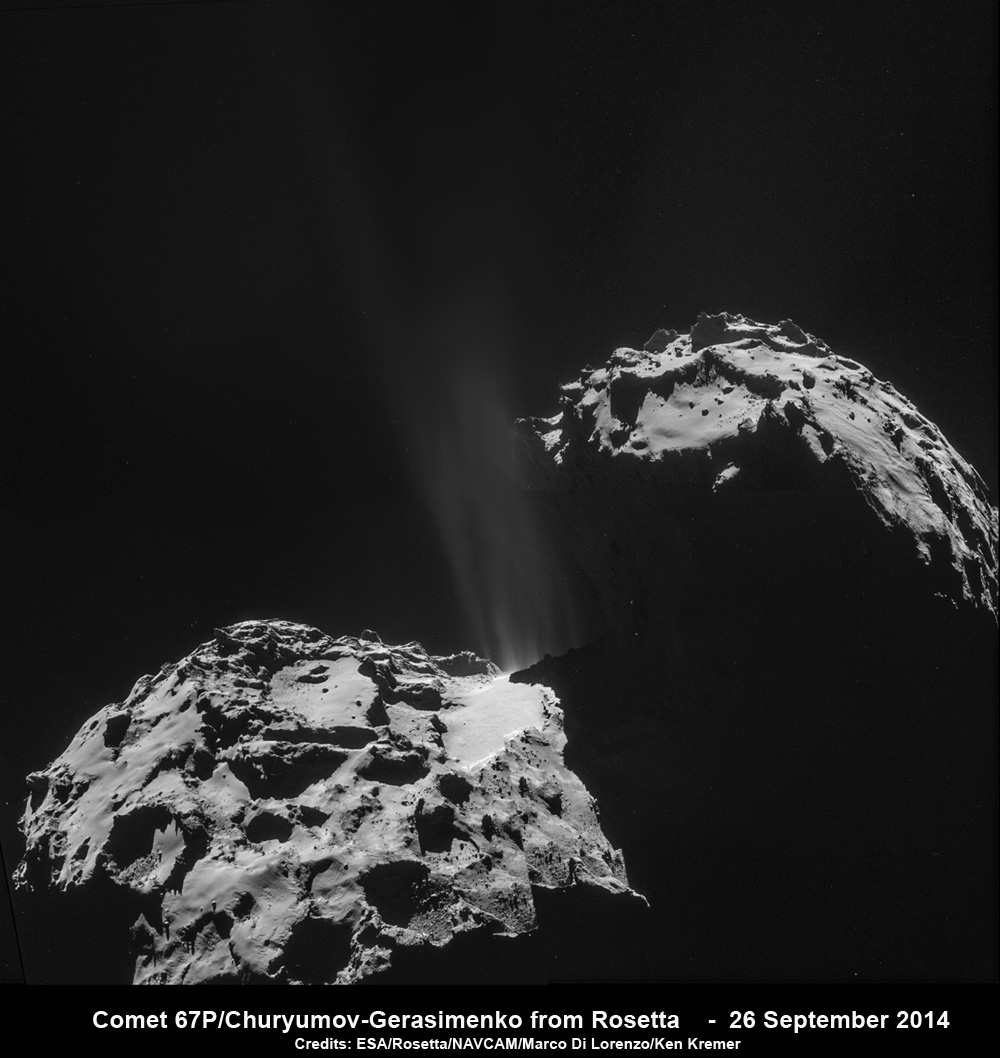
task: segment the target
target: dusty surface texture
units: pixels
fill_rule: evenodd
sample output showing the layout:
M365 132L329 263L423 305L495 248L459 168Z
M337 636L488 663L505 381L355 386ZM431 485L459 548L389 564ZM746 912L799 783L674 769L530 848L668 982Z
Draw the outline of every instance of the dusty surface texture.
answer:
M540 491L560 494L564 533L600 594L606 620L641 634L646 623L663 619L666 607L649 599L650 573L677 559L681 567L692 554L691 538L677 520L696 518L699 504L710 518L725 519L729 508L747 508L766 496L782 503L789 496L838 494L827 512L815 511L834 526L843 516L864 518L863 506L934 577L933 589L958 604L994 613L997 587L997 513L978 474L911 402L860 364L837 353L790 321L771 326L728 314L702 315L689 334L659 330L641 350L617 349L604 367L586 369L579 380L562 387L561 410L553 417L520 423L529 484Z
M74 906L74 893L96 893L109 920L134 929L137 981L335 981L501 980L628 981L995 981L994 790L997 516L977 475L933 425L890 385L788 322L770 326L723 314L701 317L689 335L658 331L643 350L622 349L564 389L557 415L519 423L525 484L574 575L565 585L599 634L592 643L507 677L473 655L434 659L415 646L388 648L374 638L332 640L314 630L274 621L237 625L98 714L54 765L32 777L21 885L59 890L44 914ZM79 914L62 933L80 932Z
M136 983L355 982L377 979L402 960L420 972L420 953L445 947L459 935L478 934L499 944L537 929L535 894L544 889L594 887L639 904L628 888L622 859L602 836L593 799L564 764L562 713L552 692L541 686L511 683L495 666L470 654L431 658L416 644L388 648L375 637L332 639L311 628L277 620L230 626L186 658L138 681L128 699L97 712L50 768L30 776L31 795L23 822L28 851L15 879L22 887L116 891L141 910L132 929Z
M527 674L553 687L566 708L567 762L598 798L607 837L624 852L632 884L649 899L654 921L632 943L634 973L655 980L986 980L996 973L992 835L997 821L987 791L995 786L996 515L975 472L906 397L789 323L762 325L734 316L701 317L689 336L659 331L643 350L623 349L564 389L556 416L520 423L526 478L541 509L581 572L578 592L596 608L606 633L600 642L538 663Z

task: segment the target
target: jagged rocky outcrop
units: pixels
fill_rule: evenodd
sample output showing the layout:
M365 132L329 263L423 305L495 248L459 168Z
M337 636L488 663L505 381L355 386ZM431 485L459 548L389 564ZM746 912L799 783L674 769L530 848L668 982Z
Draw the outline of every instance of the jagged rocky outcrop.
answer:
M689 335L658 331L642 350L623 349L564 388L556 416L519 423L521 465L529 494L563 552L566 590L597 632L594 641L507 677L473 655L434 659L415 645L388 648L372 636L337 640L284 621L238 624L92 718L57 763L32 776L20 886L58 891L44 916L72 906L74 935L95 906L71 903L75 892L97 899L105 932L133 927L136 981L380 982L440 980L713 981L978 981L995 979L994 804L997 515L977 474L905 396L788 321L771 326L724 314L700 318Z
M662 564L662 555L690 556L690 541L677 528L673 511L691 512L702 501L714 518L735 504L791 493L837 493L831 513L835 522L862 504L935 577L935 589L955 602L995 614L997 586L997 516L982 479L911 402L856 361L840 355L789 320L771 326L726 313L700 316L689 334L660 330L639 350L618 348L607 364L562 387L561 410L553 417L520 423L528 481L532 487L561 496L557 506L574 513L562 523L605 607L605 616L620 628L662 618L663 606L646 604L651 570ZM637 498L644 491L645 514L633 504L594 504L596 496ZM599 534L609 542L603 550L588 543ZM581 496L588 507L586 516L572 500ZM664 540L664 527L676 533Z
M689 335L659 330L642 350L622 349L563 388L557 415L519 423L524 481L578 576L576 596L594 611L604 638L513 676L551 685L566 706L567 762L599 800L605 832L624 853L631 881L650 901L652 918L643 937L630 939L637 976L676 980L984 980L996 971L993 946L982 930L992 916L991 855L982 838L996 825L985 791L994 783L997 514L979 477L929 420L889 384L788 321L772 326L724 314L700 317Z
M593 889L636 905L621 858L601 833L594 799L563 763L563 719L556 697L545 686L512 684L493 664L470 654L433 658L417 644L387 647L372 633L334 640L312 628L283 621L249 621L225 629L186 658L139 680L126 700L98 711L51 766L30 776L31 793L22 824L28 849L15 877L20 887L100 893L90 915L111 904L125 905L136 919L131 931L136 983L351 983L455 976L463 958L449 962L438 953L452 946L464 952L470 980L488 978L491 961L504 960L503 945L538 930L540 904L553 904L543 891Z

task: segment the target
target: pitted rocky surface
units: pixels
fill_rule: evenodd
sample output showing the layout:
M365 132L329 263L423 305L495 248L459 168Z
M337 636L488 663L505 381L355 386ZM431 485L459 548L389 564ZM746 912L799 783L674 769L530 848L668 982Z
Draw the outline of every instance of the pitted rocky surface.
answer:
M19 884L57 895L38 909L74 933L75 892L97 898L134 932L136 981L346 982L476 980L517 952L496 980L525 980L550 921L561 928L539 977L575 980L993 980L995 969L967 944L992 914L990 849L981 836L996 824L985 789L994 779L997 514L979 477L932 424L890 385L789 322L769 326L726 314L701 317L689 335L658 331L642 350L623 349L564 388L558 415L519 423L524 479L568 560L562 586L589 622L594 641L508 677L472 654L435 659L414 644L387 648L372 634L342 640L280 621L238 624L94 716L55 764L32 776Z
M387 647L372 633L335 640L311 628L282 621L250 621L227 628L183 660L139 680L126 700L97 712L57 761L29 778L32 791L22 824L28 848L15 880L28 887L84 888L100 875L140 898L144 911L133 929L137 983L353 983L378 978L401 948L441 947L469 931L513 937L536 928L535 892L589 885L633 900L622 860L602 835L593 798L563 762L562 712L553 693L540 685L512 684L496 667L472 654L432 657L417 644Z
M979 475L952 447L935 424L920 413L908 399L856 361L840 355L789 320L771 326L726 313L700 316L690 334L658 330L641 350L620 347L600 369L586 368L578 380L562 387L561 410L552 418L523 420L520 425L530 484L553 493L587 493L611 480L620 492L638 478L655 482L658 498L677 496L676 507L691 503L691 494L852 488L889 531L904 534L918 560L942 573L940 589L956 602L996 614L997 572L997 512ZM583 547L576 554L596 584L607 580Z

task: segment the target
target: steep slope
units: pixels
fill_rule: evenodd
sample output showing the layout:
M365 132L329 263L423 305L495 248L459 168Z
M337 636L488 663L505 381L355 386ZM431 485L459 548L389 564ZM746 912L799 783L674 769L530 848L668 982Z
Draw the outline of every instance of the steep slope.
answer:
M512 684L495 666L470 654L432 658L418 644L385 647L374 634L334 640L309 627L268 620L234 625L184 659L138 681L128 699L96 713L52 766L30 777L32 792L23 822L28 850L15 879L21 887L97 893L91 912L111 900L132 908L136 983L353 983L380 980L489 977L489 960L504 961L504 943L539 929L536 898L541 891L592 888L641 906L627 886L623 862L601 834L594 800L562 762L562 715L553 693L542 687Z
M912 403L857 362L839 355L789 321L770 326L727 314L701 316L689 335L659 330L642 350L617 349L608 364L563 387L559 415L520 423L529 486L567 498L581 494L589 504L596 493L625 494L653 486L652 510L684 509L700 499L718 498L712 509L722 511L731 494L837 493L834 522L859 499L889 532L905 538L905 545L935 579L934 590L955 601L995 614L997 583L997 515L980 477ZM585 543L602 512L589 506L589 516L564 518L564 527L577 542L576 555L599 588L606 613L621 627L657 615L643 613L650 563L658 561L637 544L652 519L630 510L624 520L608 515L620 528L625 519L635 523L632 562L620 552L595 552Z
M519 423L524 480L578 579L566 587L599 615L602 639L507 677L473 655L434 659L414 644L388 648L371 635L337 640L285 621L238 624L94 717L55 764L35 775L23 825L29 849L17 875L23 889L57 892L36 915L77 937L98 912L104 933L133 929L137 952L115 965L140 981L707 980L931 981L996 979L995 819L997 515L978 476L930 422L889 384L786 321L775 326L726 315L701 317L689 335L658 331L643 350L623 349L564 389L557 416Z
M622 349L563 389L558 415L520 423L524 475L536 502L582 575L575 589L599 611L605 634L601 642L542 662L514 679L540 680L558 692L567 715L567 762L599 800L606 834L625 854L631 882L649 898L659 943L636 946L635 972L653 979L774 980L988 979L995 971L993 862L994 800L997 516L977 475L933 425L890 385L788 322L770 326L723 314L701 317L689 335L658 331L643 350Z

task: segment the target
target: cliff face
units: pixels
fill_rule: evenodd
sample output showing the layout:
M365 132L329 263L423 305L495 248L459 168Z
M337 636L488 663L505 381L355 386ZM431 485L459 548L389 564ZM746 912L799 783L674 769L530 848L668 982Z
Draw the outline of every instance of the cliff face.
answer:
M563 387L559 413L550 419L526 420L520 426L528 486L547 494L573 551L596 586L606 620L620 632L643 637L645 625L677 610L677 588L695 555L689 524L705 520L722 532L734 511L763 526L772 510L780 515L774 530L790 556L798 546L818 545L824 533L841 534L843 518L872 523L865 531L874 540L891 537L924 568L923 582L958 605L995 614L997 513L979 476L911 402L855 361L839 355L789 321L766 326L735 315L701 316L689 335L659 330L642 350L618 349L604 366ZM671 580L670 600L649 598L660 571ZM793 520L808 508L817 525L811 542ZM723 565L732 556L724 552L710 557Z
M622 860L601 834L593 799L563 763L562 713L553 694L544 687L513 684L490 663L469 654L429 657L418 644L386 647L374 635L334 640L306 626L271 620L234 625L181 661L139 681L127 699L96 714L56 762L30 778L32 792L23 822L28 851L15 879L21 886L95 892L91 915L109 900L132 907L136 983L343 983L471 974L489 978L489 962L511 961L511 941L539 930L538 903L554 904L539 891L590 888L643 907L629 890ZM570 909L572 898L543 923Z
M994 821L983 797L993 769L997 516L976 473L904 396L791 323L766 325L725 314L701 317L689 335L658 331L643 350L618 349L607 363L564 387L556 416L519 423L526 483L581 574L578 590L600 609L604 640L537 665L515 679L540 679L557 691L567 710L568 762L597 795L608 837L623 848L633 884L648 897L664 947L635 954L650 976L674 979L888 979L988 975L983 947L970 940L990 916L989 855L981 846Z
M93 717L55 764L35 775L23 824L28 850L16 878L24 889L58 891L40 913L64 915L78 892L134 945L117 965L138 981L366 982L526 980L984 980L996 977L992 835L994 831L997 517L980 479L934 426L890 385L788 322L770 326L726 315L701 317L689 335L658 331L643 350L623 349L564 389L556 416L519 423L524 481L578 580L566 587L596 613L601 639L508 677L472 654L433 658L415 644L389 648L370 635L334 640L313 629L278 621L237 624Z

